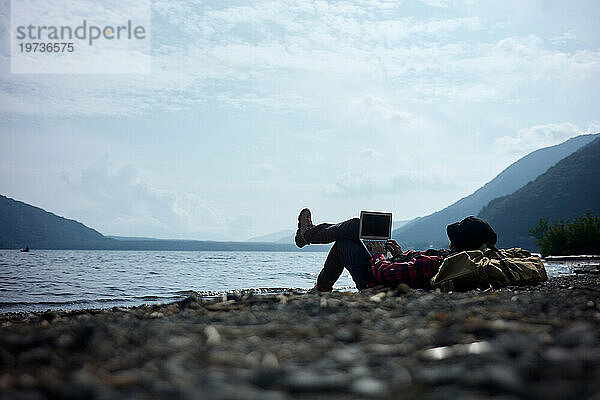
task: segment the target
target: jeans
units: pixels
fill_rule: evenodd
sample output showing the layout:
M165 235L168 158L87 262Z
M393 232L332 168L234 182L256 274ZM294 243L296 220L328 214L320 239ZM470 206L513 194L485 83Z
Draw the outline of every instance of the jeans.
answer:
M375 282L370 265L370 256L359 239L359 218L355 218L336 224L320 224L311 228L305 232L304 237L308 243L317 244L335 243L330 250L323 267L317 279L317 288L324 291L330 291L343 272L344 267L348 270L358 290L362 290Z

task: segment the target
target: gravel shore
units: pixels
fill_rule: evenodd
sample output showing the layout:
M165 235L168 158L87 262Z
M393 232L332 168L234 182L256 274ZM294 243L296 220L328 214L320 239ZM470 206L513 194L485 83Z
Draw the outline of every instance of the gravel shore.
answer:
M0 398L5 399L274 399L354 398L471 399L486 397L501 399L600 399L600 274L586 273L553 278L537 287L454 293L418 291L403 287L392 289L375 288L359 293L335 293L307 295L296 289L273 295L256 295L251 291L232 294L217 300L204 300L193 296L176 303L104 310L60 311L0 315Z

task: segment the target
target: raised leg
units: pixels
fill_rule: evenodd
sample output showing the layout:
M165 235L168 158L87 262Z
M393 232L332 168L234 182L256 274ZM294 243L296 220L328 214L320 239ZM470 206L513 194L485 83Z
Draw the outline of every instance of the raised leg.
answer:
M332 243L336 241L344 239L358 242L360 218L353 218L336 224L322 223L311 228L306 231L303 236L308 243L315 244L323 244Z

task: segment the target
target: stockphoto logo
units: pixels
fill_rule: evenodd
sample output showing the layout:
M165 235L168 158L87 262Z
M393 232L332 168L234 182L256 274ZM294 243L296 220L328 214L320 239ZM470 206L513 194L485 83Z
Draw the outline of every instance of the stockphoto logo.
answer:
M146 39L146 28L141 25L134 26L131 20L127 20L127 24L121 25L113 25L99 26L90 24L84 19L82 24L74 28L70 26L42 26L30 24L27 26L18 26L16 29L17 33L16 36L18 40L61 41L77 39L86 40L90 46L97 40L101 39L112 40L131 39L142 40Z
M79 0L75 1L53 0L11 0L11 73L136 73L150 73L150 28L151 0Z

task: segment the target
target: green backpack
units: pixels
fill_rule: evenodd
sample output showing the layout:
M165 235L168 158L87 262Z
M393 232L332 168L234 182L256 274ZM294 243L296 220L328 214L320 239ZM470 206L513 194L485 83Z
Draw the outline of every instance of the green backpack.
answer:
M431 280L431 287L435 289L440 288L443 292L456 291L465 291L474 289L499 288L511 285L522 286L539 284L548 280L544 265L539 256L532 255L529 251L518 248L505 249L499 250L493 247L491 248L484 245L480 250L464 251L449 256L444 260L437 273Z

